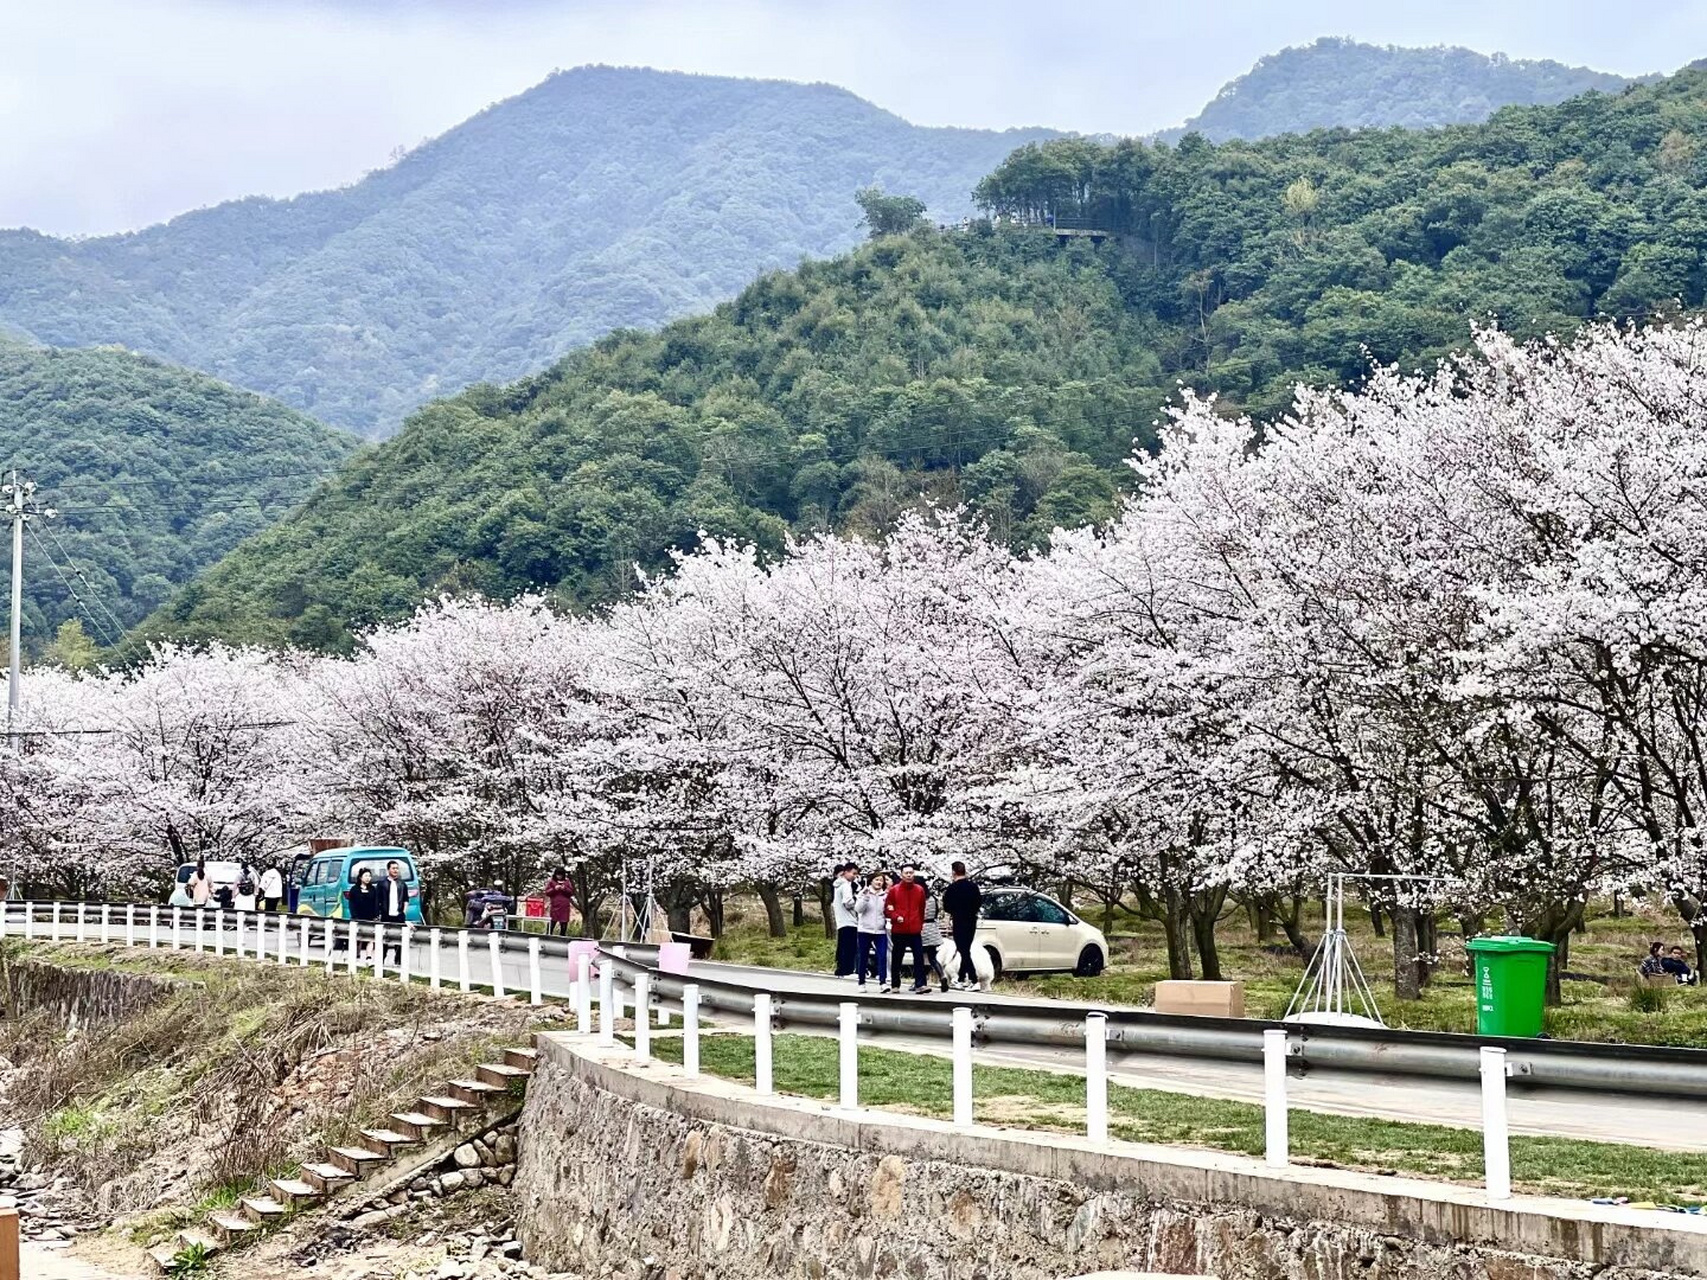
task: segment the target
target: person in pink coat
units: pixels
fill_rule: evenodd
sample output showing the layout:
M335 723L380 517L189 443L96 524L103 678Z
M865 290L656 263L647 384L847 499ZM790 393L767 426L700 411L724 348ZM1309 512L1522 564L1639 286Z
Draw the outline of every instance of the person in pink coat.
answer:
M575 906L574 889L565 869L558 868L544 886L543 895L547 903L548 935L557 934L567 937Z

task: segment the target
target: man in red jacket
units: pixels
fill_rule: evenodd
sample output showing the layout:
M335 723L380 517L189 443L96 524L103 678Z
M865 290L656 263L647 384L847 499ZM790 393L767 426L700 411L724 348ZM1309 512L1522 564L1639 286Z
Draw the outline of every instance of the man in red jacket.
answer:
M885 901L885 913L890 925L891 949L891 982L883 991L900 989L904 957L909 948L913 951L914 994L926 992L929 969L925 956L922 938L926 892L925 886L915 880L915 868L909 865L902 868L899 881L888 890Z

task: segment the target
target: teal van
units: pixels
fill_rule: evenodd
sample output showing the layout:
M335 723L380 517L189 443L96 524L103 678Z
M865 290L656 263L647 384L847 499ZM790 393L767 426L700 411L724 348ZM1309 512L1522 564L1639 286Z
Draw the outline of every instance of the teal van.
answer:
M342 920L349 914L345 893L364 867L371 871L375 885L380 886L386 878L388 862L398 861L408 892L406 919L412 923L423 923L421 882L413 856L403 848L355 846L328 849L316 854L302 867L297 886L296 913Z

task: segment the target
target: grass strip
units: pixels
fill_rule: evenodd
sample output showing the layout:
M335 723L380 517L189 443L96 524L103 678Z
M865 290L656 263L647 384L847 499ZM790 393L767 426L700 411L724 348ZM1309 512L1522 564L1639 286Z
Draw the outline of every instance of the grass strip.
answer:
M1638 1204L1689 1205L1707 1199L1707 1153L1658 1151L1643 1147L1563 1138L1522 1136L1511 1139L1513 1183L1529 1193L1574 1198L1623 1196ZM1293 1160L1373 1172L1477 1183L1484 1177L1480 1131L1432 1124L1330 1115L1293 1108L1289 1121ZM1264 1150L1264 1116L1259 1105L1150 1090L1110 1086L1110 1133L1128 1141L1202 1147L1256 1157ZM1083 1077L1010 1067L974 1066L975 1116L980 1123L1030 1129L1083 1131L1085 1091ZM860 1104L942 1118L952 1114L951 1062L935 1056L864 1046L860 1050ZM778 1091L827 1101L839 1095L838 1044L834 1038L779 1034L773 1044L773 1078ZM719 1077L750 1083L755 1075L752 1037L717 1033L701 1038L701 1069ZM671 1037L654 1040L653 1054L664 1061L680 1062L681 1040Z

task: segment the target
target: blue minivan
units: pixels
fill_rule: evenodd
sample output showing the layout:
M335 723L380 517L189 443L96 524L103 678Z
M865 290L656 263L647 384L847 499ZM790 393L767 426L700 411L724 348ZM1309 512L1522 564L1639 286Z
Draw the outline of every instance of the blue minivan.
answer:
M371 870L376 887L386 879L388 864L393 861L399 863L408 892L407 920L412 923L423 923L421 884L414 858L407 850L393 847L354 846L328 849L313 856L302 869L297 888L296 913L342 920L349 914L344 894L364 867Z

